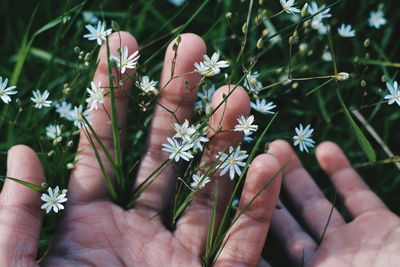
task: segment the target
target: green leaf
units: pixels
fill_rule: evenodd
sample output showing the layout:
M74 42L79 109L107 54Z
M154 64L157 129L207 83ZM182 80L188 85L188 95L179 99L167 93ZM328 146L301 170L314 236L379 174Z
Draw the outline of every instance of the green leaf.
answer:
M345 115L356 138L362 149L367 156L370 162L375 162L376 160L376 154L373 148L361 130L358 126L354 121L349 111L343 101L338 89L337 90L337 94L340 102L343 108Z
M7 179L11 180L27 187L35 191L40 192L44 192L44 188L41 186L36 185L19 179L5 176L0 176L2 180Z

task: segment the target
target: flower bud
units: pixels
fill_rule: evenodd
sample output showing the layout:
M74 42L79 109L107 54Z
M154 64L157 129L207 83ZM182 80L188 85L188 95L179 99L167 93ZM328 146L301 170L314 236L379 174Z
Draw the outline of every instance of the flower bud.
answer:
M339 72L341 73L337 73L335 78L336 78L337 81L344 81L348 79L349 79L350 76L351 75L345 72Z

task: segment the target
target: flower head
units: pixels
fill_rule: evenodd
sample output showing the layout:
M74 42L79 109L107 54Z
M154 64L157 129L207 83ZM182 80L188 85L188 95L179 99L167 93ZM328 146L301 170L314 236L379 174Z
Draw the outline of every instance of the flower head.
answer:
M64 208L63 204L60 204L67 201L66 195L67 191L66 189L62 190L60 194L59 188L57 185L54 189L54 191L50 186L48 189L48 194L44 193L42 194L41 199L46 203L41 206L41 209L45 209L47 214L48 213L52 210L52 208L55 213L58 213L59 210L63 210Z
M111 34L112 33L112 29L105 29L106 25L106 22L98 21L97 26L96 28L89 24L85 26L89 33L84 35L83 37L88 39L89 40L96 40L98 45L101 45L103 41L105 41L107 36Z
M101 81L99 81L97 87L93 81L91 83L91 89L87 87L87 91L89 95L87 99L86 100L87 103L91 103L90 104L89 110L98 109L98 105L100 102L100 104L104 103L104 90L105 89L101 88Z
M294 144L294 146L299 145L300 150L302 153L304 149L306 152L310 152L308 150L308 147L314 147L315 141L310 138L313 132L313 129L309 128L312 126L308 125L307 125L304 129L302 124L300 124L298 129L296 126L295 130L297 135L293 136Z
M93 117L93 115L88 113L91 111L89 110L87 110L83 111L83 106L81 105L78 107L74 107L74 110L72 114L72 118L76 127L80 128L85 125L86 125L85 118L87 120Z
M60 136L61 134L61 129L60 125L51 124L46 127L46 136L53 140Z
M283 9L286 13L290 13L294 15L296 13L300 13L301 11L301 10L295 7L293 7L295 3L295 0L280 0L281 5Z
M13 90L17 87L15 86L11 86L7 87L8 80L7 78L3 80L3 79L0 75L0 99L6 104L7 104L12 101L11 100L10 95L18 94L16 90Z
M341 25L338 29L338 31L339 35L345 38L348 38L355 37L356 33L355 31L349 23L349 25L341 24Z
M128 69L133 69L136 67L138 60L140 56L138 50L136 51L132 54L128 56L128 47L126 46L122 48L120 56L116 56L110 55L110 60L114 61L122 74L124 74L127 68Z
M169 158L170 160L174 159L177 163L181 158L186 161L190 161L190 159L194 157L193 156L189 150L194 146L190 143L179 141L174 138L167 138L167 140L169 144L162 144L163 147L162 150L170 153Z
M221 68L225 68L229 67L229 65L228 61L224 61L224 60L219 61L220 56L218 52L214 52L211 58L206 55L203 56L204 60L203 62L197 63L197 61L194 65L196 69L201 75L206 76L213 76L219 74L221 70Z
M325 5L321 5L320 8L316 2L311 2L311 3L308 7L308 13L313 16L314 14L314 16L311 21L311 27L316 30L318 30L318 33L322 35L326 34L329 28L323 23L323 19L331 17L330 10L330 8L325 8Z
M220 176L221 176L225 175L229 170L229 176L232 181L237 173L240 177L241 173L241 169L238 167L242 167L246 165L246 163L242 161L245 160L248 156L249 155L245 151L241 151L239 146L235 149L231 146L229 149L229 154L223 153L224 152L219 152L219 160L223 162L215 167L218 169L222 169Z
M198 176L200 175L193 174L192 179L193 180L191 184L189 185L194 189L200 189L204 188L205 185L209 182L210 182L210 178L208 177L204 177L204 175Z
M268 102L264 99L256 99L256 101L255 103L251 102L251 108L255 109L255 110L264 114L274 114L276 113L270 110L275 109L273 108L278 107L272 102Z
M237 131L242 131L246 134L247 134L252 131L256 132L258 128L258 126L257 125L253 125L254 120L254 116L252 115L246 118L242 115L237 119L237 120L239 124L236 125L234 130Z
M158 82L153 80L151 80L149 76L142 76L140 80L141 81L136 81L135 85L139 88L146 94L153 92L156 92L157 90L156 86Z
M397 81L394 81L393 86L391 83L387 82L386 84L388 91L389 89L389 94L385 96L385 100L386 98L388 101L389 106L390 105L396 102L400 107L400 88Z
M64 118L70 121L73 121L72 114L74 110L73 109L71 103L69 103L65 101L64 101L60 103L57 103L56 108L56 112L59 113L60 117L63 118Z
M256 94L258 94L260 89L263 87L262 83L257 80L257 79L259 76L258 72L254 72L253 74L250 70L246 76L245 78L244 85L247 89Z
M376 11L371 11L368 21L370 27L375 27L376 29L380 29L379 28L387 23L387 21L384 17L384 14L382 10L378 10Z
M189 126L189 122L186 118L184 122L182 125L181 125L177 123L174 123L173 127L176 132L176 133L174 136L174 138L180 138L183 140L187 142L191 142L191 141L194 136L193 136L196 131L195 127L193 125Z
M34 91L33 92L33 97L31 97L31 99L35 104L35 108L40 109L43 107L50 107L52 101L46 99L49 97L49 92L46 90L42 93L38 90Z

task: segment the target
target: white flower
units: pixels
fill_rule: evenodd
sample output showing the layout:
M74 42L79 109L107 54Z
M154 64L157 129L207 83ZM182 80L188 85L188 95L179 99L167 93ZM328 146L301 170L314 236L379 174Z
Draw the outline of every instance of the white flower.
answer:
M175 129L176 133L174 136L174 138L180 138L185 141L187 142L191 142L191 141L194 136L194 132L195 134L196 130L194 126L189 126L189 122L186 118L184 122L182 125L175 123L173 125L174 131Z
M83 111L83 106L81 105L78 107L74 107L74 110L72 114L72 118L76 127L80 128L86 124L85 119L87 120L93 117L93 115L88 113L91 111L89 110L87 110Z
M369 26L371 27L375 27L376 29L380 29L379 28L387 23L386 19L384 18L384 14L382 10L378 10L376 11L371 11L370 16L368 20Z
M63 101L63 102L57 104L56 107L56 112L59 113L60 117L63 118L64 118L70 121L73 121L72 116L73 111L74 111L71 104L66 102L67 101Z
M191 184L189 185L194 189L200 189L204 188L205 185L209 182L210 182L210 178L208 177L204 177L204 175L200 176L195 174L193 174L192 178L193 180Z
M211 87L203 86L201 91L198 92L198 97L200 99L196 102L195 107L197 109L202 109L204 106L204 108L206 112L211 108L212 102L212 98L216 90L216 88L214 84Z
M191 143L193 147L193 152L197 152L197 150L203 151L204 144L210 141L209 140L207 137L204 136L207 134L207 127L203 128L201 131L200 126L199 124L198 126L194 127L196 132L192 138Z
M247 118L245 118L242 114L237 120L239 124L236 125L234 130L237 131L242 131L246 134L247 134L251 131L257 132L258 126L257 125L253 125L254 120L254 116L252 115L251 115Z
M260 89L263 87L262 83L257 80L257 79L259 76L258 72L253 72L255 73L248 72L248 73L245 78L244 85L247 89L256 94L258 94Z
M293 7L295 3L295 1L293 0L280 0L280 2L284 11L287 13L290 13L294 15L295 13L299 13L301 12L299 8Z
M311 23L311 27L316 30L318 30L319 34L323 35L327 33L328 27L329 26L324 25L323 20L324 18L328 18L331 17L330 10L330 8L325 9L325 5L321 5L319 8L317 2L312 2L308 7L308 13L311 15L316 15L312 18Z
M52 208L55 213L58 213L59 210L63 210L64 208L63 204L60 204L67 201L66 195L67 191L66 189L62 190L60 194L59 189L57 185L54 190L50 187L48 189L48 194L44 193L42 194L41 199L46 203L41 206L41 209L45 209L47 214L48 213L52 210Z
M46 134L49 138L54 140L55 139L61 135L61 127L59 125L51 124L46 127Z
M315 141L314 141L310 138L313 132L313 129L310 128L310 125L307 125L304 129L302 124L300 124L298 129L296 126L295 130L297 135L293 136L294 144L294 146L299 145L300 150L302 153L304 149L306 152L310 152L308 150L308 147L314 147Z
M90 104L89 110L98 109L98 104L103 104L104 102L104 90L105 89L101 88L101 81L99 81L97 87L93 81L91 83L91 89L87 88L87 91L89 94L88 98L86 100L87 103L91 103Z
M386 84L388 91L389 89L390 94L386 95L385 98L385 99L389 100L388 103L390 105L396 102L400 107L400 89L398 84L397 81L394 81L393 85L388 82Z
M49 93L46 89L43 93L43 94L38 90L35 91L33 91L33 97L31 97L31 99L35 104L35 108L40 109L43 107L50 107L52 101L46 99L49 97Z
M83 15L83 19L85 23L95 24L98 23L99 20L98 17L93 14L94 13L89 11L85 11L81 14Z
M218 52L214 52L210 59L207 55L203 55L204 61L199 63L194 63L194 65L196 69L201 75L206 76L213 76L219 74L221 70L219 69L229 67L229 65L228 61L224 61L224 60L219 61L220 56Z
M330 25L325 25L322 21L317 25L316 29L320 35L326 35L330 29Z
M271 111L273 108L278 107L272 102L266 102L266 100L264 99L256 99L256 102L254 103L251 102L251 107L257 111L262 113L265 114L275 114L275 112Z
M142 76L140 80L141 81L136 81L136 86L142 90L145 94L147 94L151 92L156 92L157 90L156 86L158 82L153 80L152 79L151 81L149 76Z
M254 141L254 138L251 136L255 133L253 132L247 132L249 133L245 134L244 139L245 142L250 143Z
M133 69L136 67L138 60L140 56L138 50L129 56L128 55L128 46L124 46L119 57L111 55L110 60L114 61L121 72L123 74L125 73L126 69Z
M83 37L88 39L89 40L96 40L98 45L101 45L103 41L105 41L107 36L111 34L112 33L112 29L105 29L106 25L106 22L98 21L97 26L97 28L96 28L89 24L85 26L89 33L84 35Z
M349 79L350 75L349 73L344 72L340 72L336 74L336 77L335 77L337 81L344 81Z
M239 175L240 176L241 175L241 171L239 167L242 167L246 165L246 163L242 161L245 160L248 156L249 155L245 152L247 151L242 151L240 150L240 146L237 147L235 151L232 145L229 149L229 154L223 153L224 152L219 152L220 158L219 156L219 160L223 162L215 167L218 169L223 169L219 176L221 176L225 175L229 170L229 176L232 181L235 177L235 173Z
M13 90L17 87L15 86L13 86L7 87L8 79L6 78L3 82L3 79L0 75L0 97L2 101L6 104L7 104L12 101L11 100L10 95L18 94L16 90Z
M177 163L181 157L184 161L190 161L190 159L194 157L193 156L190 152L187 151L191 149L193 145L189 143L187 143L181 142L173 138L167 138L167 140L169 144L162 144L163 147L162 150L170 153L169 158L170 159L174 159Z
M340 28L337 29L340 36L345 37L343 38L348 38L355 37L356 33L355 30L353 30L351 25L349 24L350 25L341 24Z

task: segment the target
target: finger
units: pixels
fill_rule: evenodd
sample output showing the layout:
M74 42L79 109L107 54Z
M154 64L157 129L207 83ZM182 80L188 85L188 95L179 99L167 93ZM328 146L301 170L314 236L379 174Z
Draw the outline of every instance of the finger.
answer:
M377 209L386 209L385 205L379 197L369 189L369 188L355 170L351 166L348 160L341 149L335 144L331 142L325 142L318 146L316 153L317 159L323 170L329 175L332 182L337 189L346 207L353 216L356 217L365 212Z
M265 154L255 158L249 169L241 197L239 206L236 216L235 214L236 221L226 235L227 239L221 253L216 262L216 266L254 266L258 263L266 238L273 212L275 209L280 190L281 181L282 175L279 162L273 155Z
M282 203L278 203L282 208L275 210L272 218L271 225L271 232L279 241L284 247L292 262L297 266L305 266L304 262L305 264L312 257L315 252L317 245L315 241L307 234L297 222Z
M108 191L105 181L105 179L95 155L94 150L85 134L81 130L81 135L78 148L79 153L76 158L77 162L74 169L71 174L69 189L70 203L79 202L88 202L97 199L107 197ZM109 117L111 113L110 94L107 94L104 101L104 105L99 105L97 110L93 110L89 113L94 116L90 121L92 127L110 154L114 156L114 144L112 130L112 125ZM119 48L128 47L129 56L138 50L138 45L134 37L126 32L113 33L109 38L109 42L110 54L120 58ZM118 126L121 133L125 129L128 100L128 92L132 85L131 79L127 79L121 89L115 89L115 99L118 116ZM99 63L93 81L97 86L100 81L103 88L106 94L110 86L109 79L106 43L104 42L99 53ZM96 145L96 146L109 177L113 177L111 166L101 147ZM134 69L128 69L122 77L126 77ZM112 72L116 78L119 75L117 69Z
M276 155L282 165L288 164L287 165L284 170L284 176L283 185L293 203L294 210L298 211L300 215L306 224L314 238L318 240L320 239L325 229L329 232L332 228L345 223L345 222L339 213L335 208L332 210L332 204L329 202L308 173L302 165L299 159L289 144L285 141L281 140L277 140L270 144L270 153ZM332 214L330 218L329 217L331 210Z
M194 73L175 78L171 80L172 69L175 53L172 42L167 49L160 83L161 92L157 101L159 104L155 109L148 137L146 151L141 163L136 182L137 187L150 176L164 161L168 159L168 153L162 151L162 144L167 143L167 137L172 137L175 132L172 126L178 118L179 123L183 123L185 119L190 119L197 94L197 86L201 78L198 73ZM169 204L169 195L177 177L172 166L168 166L142 194L135 204L144 206L158 212L162 210L164 206ZM206 52L206 47L202 38L194 34L182 34L180 43L177 52L176 61L174 71L174 76L191 72L194 70L194 63L202 61L202 57ZM168 111L174 112L175 116ZM188 85L184 82L188 80Z
M31 266L35 261L37 252L39 237L42 221L43 213L40 208L41 202L39 193L16 182L6 179L0 197L0 260L3 266ZM39 186L45 181L44 174L40 161L33 150L25 146L19 145L11 148L8 153L7 168L7 177L16 178Z
M228 174L221 176L218 171L211 179L210 183L206 184L205 188L195 194L191 204L178 222L177 229L175 233L178 239L181 239L183 243L188 245L192 251L201 253L204 247L210 222L212 201L214 200L215 191L218 198L217 220L216 225L225 209L226 203L230 196L234 182L230 180ZM232 130L237 123L237 118L242 115L247 116L250 110L250 104L248 96L244 88L232 86L224 86L218 89L214 95L212 101L212 106L214 110L222 103L224 103L215 112L209 122L210 135L216 134L213 129L217 129L219 124L223 130ZM218 156L218 152L226 151L231 146L237 146L243 138L243 132L221 132L215 135L206 146L201 165L210 164L216 160ZM224 101L224 95L229 95L225 103Z

